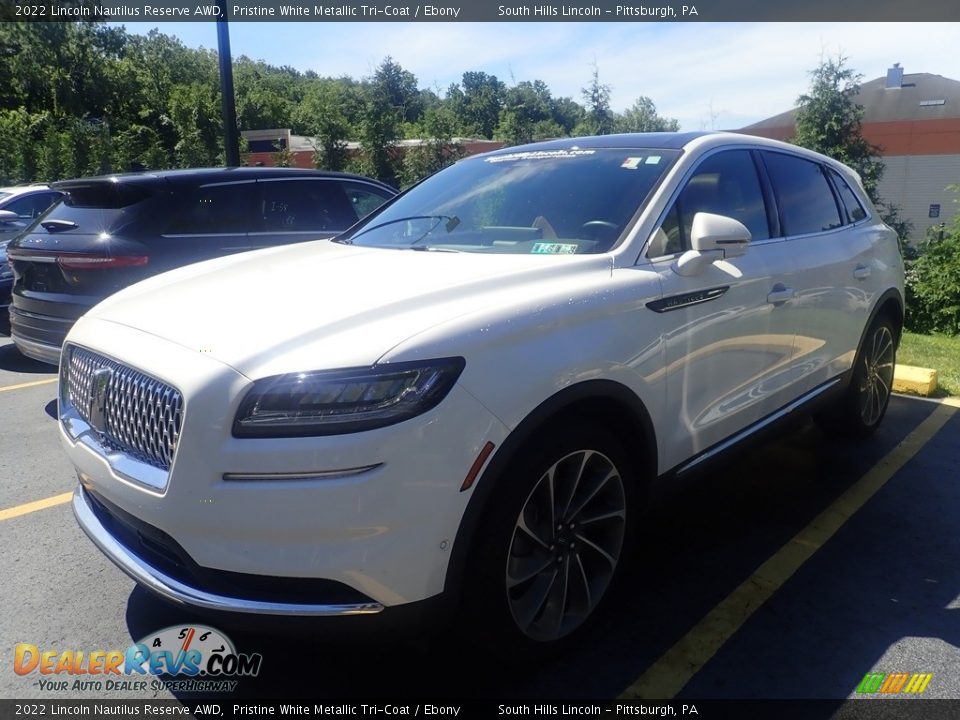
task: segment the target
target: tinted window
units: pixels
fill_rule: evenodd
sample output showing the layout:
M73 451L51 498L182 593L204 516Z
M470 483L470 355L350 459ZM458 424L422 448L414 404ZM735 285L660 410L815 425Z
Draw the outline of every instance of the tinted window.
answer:
M505 153L464 160L428 178L352 233L352 241L359 245L404 248L441 247L471 252L526 254L555 254L596 253L610 250L678 153L674 150L569 148Z
M753 240L769 239L769 229L765 202L751 153L746 150L734 150L717 153L701 163L676 199L660 228L655 234L647 254L651 257L679 252L690 248L690 232L696 212L705 212L731 217L743 223L750 231Z
M380 188L362 183L350 182L341 182L357 217L363 218L390 198L392 194Z
M251 201L252 183L239 183L194 188L167 230L167 234L245 234L249 227L249 210Z
M259 207L262 230L268 232L339 232L353 225L359 219L341 183L333 180L305 180L262 181L257 184L260 197Z
M799 235L825 231L838 227L842 224L835 198L820 165L814 162L787 154L764 152L764 157L778 203L783 235Z
M142 201L150 196L150 192L147 188L136 185L106 181L107 182L94 182L88 185L70 186L63 204L69 207L81 208L112 209L125 208Z
M832 169L828 170L832 178L839 195L841 202L845 209L850 222L858 222L866 217L866 213L855 194L841 175Z

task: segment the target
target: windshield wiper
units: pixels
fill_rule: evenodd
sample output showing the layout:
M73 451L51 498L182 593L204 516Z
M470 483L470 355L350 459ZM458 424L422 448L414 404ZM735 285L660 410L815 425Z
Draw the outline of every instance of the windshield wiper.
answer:
M451 248L426 245L422 245L414 246L412 245L404 249L415 251L430 252L462 253L463 251Z
M410 242L411 246L422 240L434 231L441 222L446 221L444 225L446 232L450 232L458 226L461 222L459 218L455 216L437 215L415 215L398 218L374 225L368 228L364 228L351 239L351 245L355 239L368 233L393 224L418 220L436 220L437 222L430 227L418 238Z

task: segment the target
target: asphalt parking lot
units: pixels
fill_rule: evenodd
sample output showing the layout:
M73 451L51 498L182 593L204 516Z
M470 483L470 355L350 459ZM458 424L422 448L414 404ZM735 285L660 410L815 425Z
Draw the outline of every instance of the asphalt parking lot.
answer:
M580 647L551 661L517 667L445 642L401 642L394 638L330 639L321 632L274 636L251 622L230 635L239 649L264 655L261 675L241 681L238 698L533 698L606 699L618 696L696 698L844 698L852 696L866 673L933 673L924 698L960 698L960 407L895 396L882 429L870 441L853 447L833 442L808 421L693 484L675 490L645 522L634 568L611 607ZM100 554L77 527L67 500L76 479L57 442L54 369L21 358L6 337L0 337L0 570L4 604L0 620L0 698L171 697L164 691L53 691L40 689L36 674L20 676L13 671L14 646L22 642L57 651L122 649L159 628L194 620L141 591Z

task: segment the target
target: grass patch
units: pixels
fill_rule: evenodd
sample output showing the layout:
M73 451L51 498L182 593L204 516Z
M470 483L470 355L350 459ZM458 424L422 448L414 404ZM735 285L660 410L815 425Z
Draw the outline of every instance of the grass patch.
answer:
M923 335L904 332L897 358L898 364L936 369L938 373L938 391L934 394L941 397L947 395L960 396L960 336L954 337L942 335Z

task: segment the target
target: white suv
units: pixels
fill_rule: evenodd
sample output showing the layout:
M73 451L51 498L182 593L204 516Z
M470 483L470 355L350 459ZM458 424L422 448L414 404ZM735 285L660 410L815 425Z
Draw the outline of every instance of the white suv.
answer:
M651 481L686 474L791 413L806 410L848 435L866 435L880 423L887 405L903 315L903 271L895 235L878 217L854 172L833 160L786 144L733 134L693 133L567 139L471 157L425 180L335 240L268 249L189 266L127 288L92 309L71 331L62 354L59 416L63 443L80 476L73 507L84 530L109 557L139 583L169 600L211 610L282 615L374 614L428 601L455 602L481 620L489 636L534 649L572 637L595 613L622 565Z

